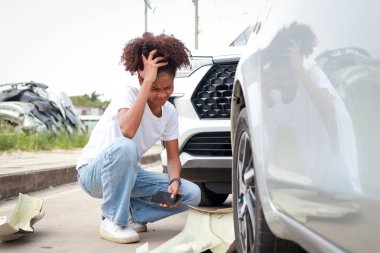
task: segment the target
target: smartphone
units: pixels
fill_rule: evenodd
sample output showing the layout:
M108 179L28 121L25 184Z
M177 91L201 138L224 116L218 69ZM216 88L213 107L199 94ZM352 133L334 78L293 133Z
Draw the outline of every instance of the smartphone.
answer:
M160 191L153 195L151 200L154 202L162 204L165 204L169 206L177 206L181 201L183 197L182 195L178 194L176 196L173 200L171 197L171 193L163 191Z

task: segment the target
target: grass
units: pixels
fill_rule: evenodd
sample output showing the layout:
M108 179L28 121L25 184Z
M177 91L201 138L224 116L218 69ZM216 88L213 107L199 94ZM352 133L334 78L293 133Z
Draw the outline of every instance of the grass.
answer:
M0 152L7 151L14 151L18 150L27 151L48 150L59 149L66 149L81 148L87 143L88 139L88 134L83 134L80 135L76 134L70 135L64 132L58 135L53 134L48 132L44 133L34 133L14 132L4 129L0 129Z
M0 117L0 152L11 151L19 151L17 150L26 151L50 150L59 149L69 149L80 148L84 147L90 137L87 133L81 134L69 134L65 131L61 131L58 135L51 132L45 132L39 133L27 130L23 131L17 126L6 121Z

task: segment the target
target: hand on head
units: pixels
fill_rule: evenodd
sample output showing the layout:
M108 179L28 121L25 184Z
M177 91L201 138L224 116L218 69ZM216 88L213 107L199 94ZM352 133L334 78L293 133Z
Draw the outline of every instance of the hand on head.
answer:
M140 77L144 80L149 82L152 83L154 82L157 76L157 71L159 67L167 65L168 63L166 62L164 57L158 57L154 58L155 54L157 53L157 49L155 49L150 52L147 59L143 54L142 57L143 62L144 66L144 70L138 70L138 73Z

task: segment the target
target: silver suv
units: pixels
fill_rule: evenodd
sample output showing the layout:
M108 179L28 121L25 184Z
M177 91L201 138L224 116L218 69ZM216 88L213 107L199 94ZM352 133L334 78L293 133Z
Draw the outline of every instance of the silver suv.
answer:
M380 169L380 130L380 35L378 27L380 23L380 2L369 0L360 1L330 0L309 1L299 0L265 0L256 2L261 12L249 41L237 67L231 109L231 133L233 149L233 204L237 252L329 252L379 252L378 229L380 225Z
M232 159L230 133L230 110L231 98L236 67L240 58L241 47L229 47L218 52L212 52L192 51L192 68L179 70L175 79L175 90L170 100L176 107L179 118L179 129L180 135L179 139L180 157L182 168L181 176L198 184L202 191L202 205L219 205L223 203L231 192L231 163ZM161 155L164 170L166 170L166 151L164 150Z

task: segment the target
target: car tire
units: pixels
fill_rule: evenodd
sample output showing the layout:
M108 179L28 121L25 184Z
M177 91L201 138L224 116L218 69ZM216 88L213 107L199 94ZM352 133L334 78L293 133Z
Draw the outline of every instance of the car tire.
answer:
M257 186L257 182L255 174L255 169L253 159L253 151L251 148L251 140L248 129L247 116L247 112L245 108L239 113L234 141L235 139L233 154L232 182L233 192L233 211L236 249L238 253L279 252L305 252L302 248L292 241L284 240L277 237L271 232L265 218L262 208Z
M200 206L219 206L224 203L227 198L228 198L229 194L216 193L206 188L205 183L198 183L196 184L200 187L201 193L201 199Z

